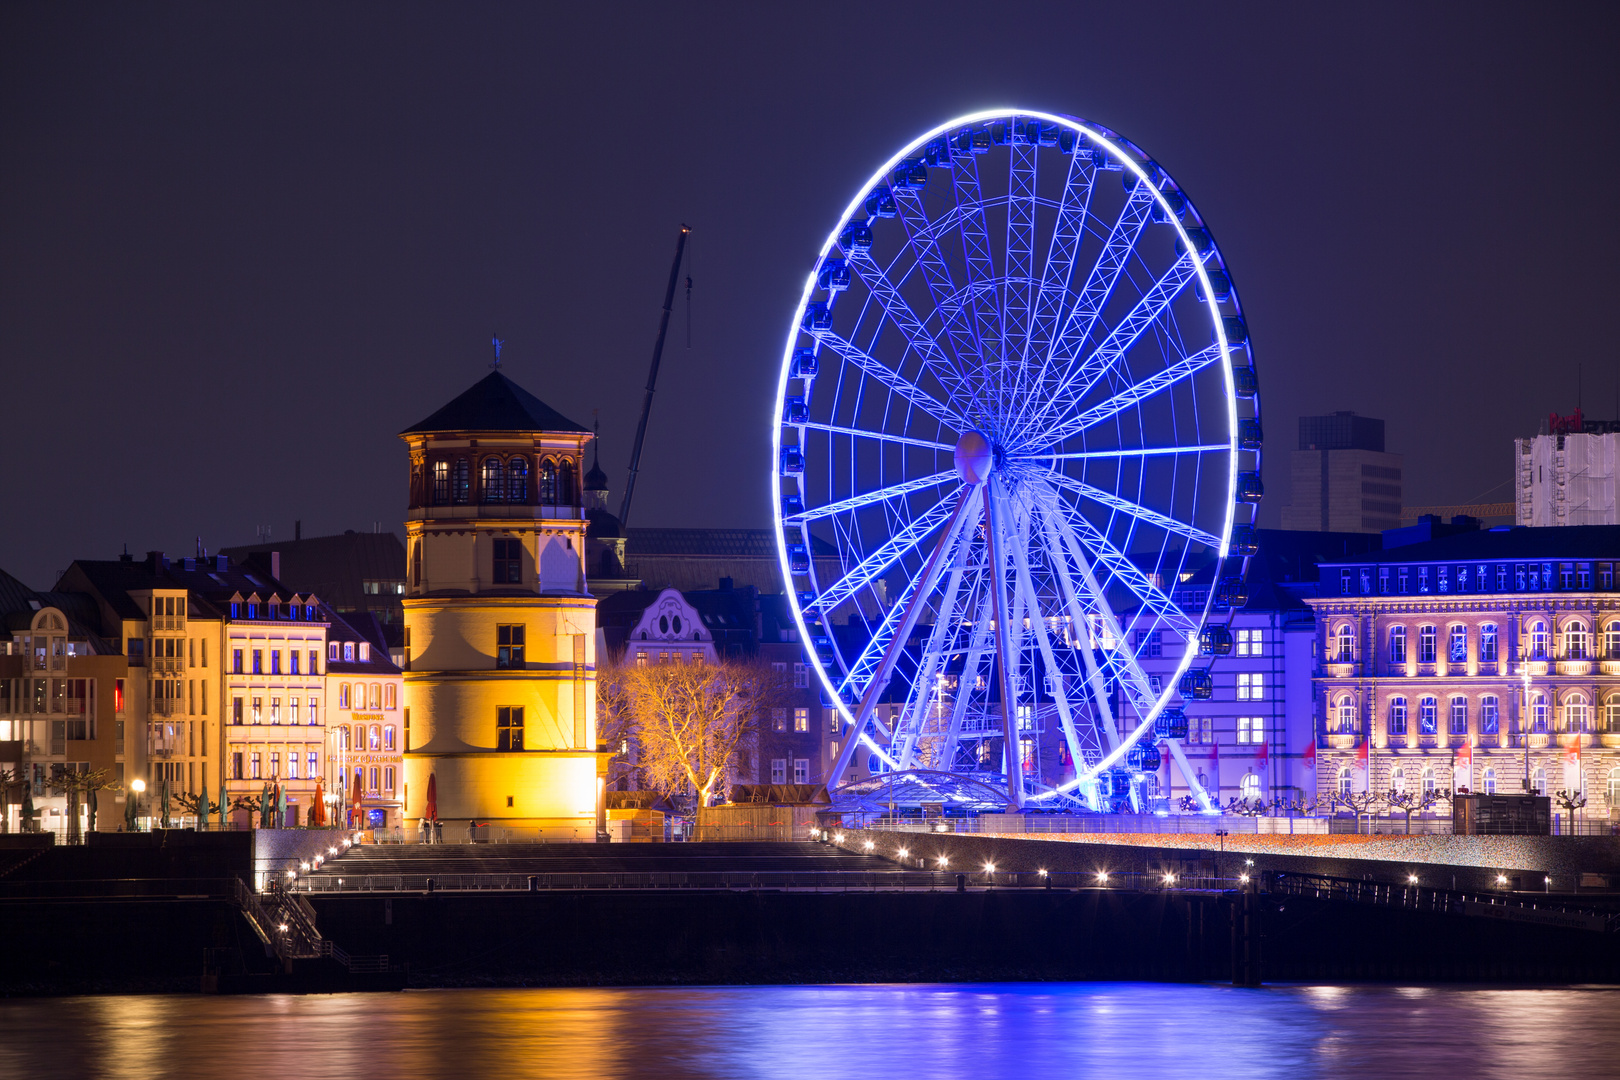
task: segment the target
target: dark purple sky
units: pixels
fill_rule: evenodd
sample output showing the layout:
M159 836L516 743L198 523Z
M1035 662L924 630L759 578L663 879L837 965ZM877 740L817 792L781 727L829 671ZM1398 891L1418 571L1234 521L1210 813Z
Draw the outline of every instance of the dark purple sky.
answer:
M1298 415L1346 408L1387 419L1389 449L1406 454L1408 504L1509 498L1510 439L1575 406L1576 364L1584 362L1587 415L1613 415L1620 360L1607 334L1620 281L1615 269L1619 18L1608 4L705 4L6 4L0 15L0 566L41 588L75 557L252 542L261 524L278 538L399 524L406 494L404 448L394 436L486 373L491 330L506 338L505 370L566 415L586 425L600 408L605 466L620 490L677 224L695 226L692 349L678 307L633 516L637 525L766 525L765 455L776 361L804 272L855 186L918 131L974 107L1005 104L1070 113L1113 127L1155 156L1191 195L1218 239L1250 317L1271 449L1292 449ZM1286 452L1269 459L1267 523L1286 499Z

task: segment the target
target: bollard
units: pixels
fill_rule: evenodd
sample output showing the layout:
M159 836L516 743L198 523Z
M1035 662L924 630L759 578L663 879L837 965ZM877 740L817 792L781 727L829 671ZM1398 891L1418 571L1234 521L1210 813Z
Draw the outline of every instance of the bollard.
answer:
M426 878L426 892L431 895L434 891L435 885L435 881L432 877Z
M960 893L966 891L966 881L967 875L964 873L958 873L956 876L956 891Z
M534 875L530 875L528 878L528 891L533 892L538 892L538 876Z

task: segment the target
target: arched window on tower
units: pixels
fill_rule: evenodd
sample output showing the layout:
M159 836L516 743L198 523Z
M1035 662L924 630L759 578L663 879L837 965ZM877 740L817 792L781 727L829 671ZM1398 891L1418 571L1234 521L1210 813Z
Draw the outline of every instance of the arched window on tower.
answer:
M508 463L508 501L515 504L525 504L529 502L528 482L529 478L528 458L518 455L511 458Z
M470 494L470 467L466 458L458 458L454 463L452 471L451 499L454 504L465 504L469 502Z
M558 504L573 505L577 504L575 476L575 470L571 461L566 459L561 463L558 473Z
M450 468L448 462L442 459L432 462L432 503L436 505L447 505L450 500Z
M506 500L506 482L504 464L499 457L492 456L484 459L482 469L480 499L480 503L500 503Z
M544 505L555 505L558 501L558 471L555 463L548 458L540 464L538 477L539 485L539 502Z

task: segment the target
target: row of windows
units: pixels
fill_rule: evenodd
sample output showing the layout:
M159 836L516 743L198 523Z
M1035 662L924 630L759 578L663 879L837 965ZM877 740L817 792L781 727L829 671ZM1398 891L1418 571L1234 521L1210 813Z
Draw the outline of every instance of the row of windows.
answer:
M234 674L275 675L319 674L319 650L313 649L307 650L307 668L300 670L302 651L295 649L286 649L286 671L283 670L283 649L251 649L233 648L230 671ZM371 645L367 642L328 642L328 662L367 663L371 661ZM244 670L245 662L251 662L251 670ZM204 663L206 667L206 648L204 648ZM268 672L265 667L267 657L269 665Z
M479 485L475 501L480 504L528 504L535 500L542 505L576 505L575 467L570 460L545 458L540 461L534 493L530 491L530 460L524 454L505 457L492 455L483 458L479 465ZM472 486L472 465L466 457L453 460L441 459L431 462L431 502L435 505L460 505L475 502Z
M1526 658L1534 660L1560 659L1571 660L1595 659L1593 635L1585 621L1571 617L1558 629L1557 656L1552 656L1553 636L1546 621L1534 618L1527 624L1524 643ZM1346 663L1355 661L1356 635L1353 623L1345 622L1338 625L1331 636L1329 654L1331 662ZM1448 663L1465 663L1468 659L1470 631L1466 624L1456 623L1445 627L1446 655ZM1429 623L1416 628L1416 659L1419 664L1435 664L1439 654L1440 628ZM1485 623L1478 627L1478 660L1483 663L1495 663L1499 657L1500 632L1496 623ZM1408 658L1409 634L1406 625L1395 625L1388 628L1388 659L1391 664L1405 664ZM1620 619L1608 623L1603 632L1602 658L1620 659Z
M1263 629L1239 629L1235 631L1235 655L1243 657L1263 655L1264 637ZM1157 658L1163 656L1163 631L1155 630L1151 631L1141 630L1136 632L1135 640L1137 656L1149 658Z
M1556 590L1591 590L1595 583L1598 590L1609 591L1614 588L1614 564L1607 562L1529 562L1525 563L1483 563L1436 566L1366 567L1340 569L1341 595L1373 595L1376 574L1377 594L1388 595L1425 594L1534 592Z
M397 684L363 683L357 682L352 684L342 682L338 686L338 709L384 709L390 711L397 709Z
M352 726L340 725L337 729L342 749L346 751L392 752L397 749L396 727L392 725L376 725L356 724Z
M809 759L803 758L795 758L791 760L792 770L792 784L804 784L809 783ZM789 759L778 758L771 761L771 783L784 785L787 781Z
M297 750L287 750L285 756L285 771L283 771L283 756L281 751L260 752L256 751L245 753L239 751L232 753L230 778L236 780L287 779L291 780L302 779L312 780L320 778L318 751L310 750L303 754L304 772L300 775L301 752Z
M230 603L230 619L239 621L244 617L249 620L260 619L294 621L315 621L317 617L317 606L312 604L284 603L272 600L267 602L251 601L246 602L234 601Z
M792 709L792 732L803 733L810 731L809 713L810 709L804 707ZM784 734L788 729L788 709L784 707L772 708L772 731Z
M269 706L265 708L266 697L256 695L246 699L239 697L233 697L231 719L233 725L267 723L296 725L302 723L316 726L319 722L319 699L312 695L307 700L307 714L304 720L300 719L300 698L296 696L287 696L285 712L283 712L283 696L273 695L268 698Z
M1438 735L1443 717L1448 735L1465 735L1469 733L1470 701L1465 695L1455 694L1442 701L1437 695L1423 695L1410 704L1405 696L1391 696L1387 706L1387 731L1390 736L1406 736L1409 732L1409 724L1415 722L1418 735ZM1559 734L1591 734L1599 718L1583 692L1571 691L1557 705ZM1529 732L1535 734L1552 734L1554 702L1542 691L1532 691L1528 710ZM1499 696L1493 694L1481 695L1477 705L1478 734L1495 735L1500 733L1501 709ZM1355 700L1346 693L1337 698L1331 716L1333 734L1357 734ZM1620 694L1614 694L1604 703L1601 721L1605 732L1620 733Z

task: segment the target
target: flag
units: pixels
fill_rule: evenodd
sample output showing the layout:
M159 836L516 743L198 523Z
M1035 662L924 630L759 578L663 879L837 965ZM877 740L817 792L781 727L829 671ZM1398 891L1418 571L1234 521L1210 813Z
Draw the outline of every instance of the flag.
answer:
M1472 787L1472 768L1473 748L1471 742L1466 742L1458 748L1454 759L1453 774L1453 789L1458 792L1470 791Z
M1581 735L1570 735L1563 754L1563 786L1565 791L1576 792L1583 789L1581 762Z
M1316 752L1315 739L1313 738L1308 743L1303 755L1303 759L1307 768L1314 769L1316 761Z
M1359 775L1359 791L1370 791L1369 768L1369 755L1370 739L1364 739L1359 743L1355 767Z
M1257 757L1257 764L1263 768L1268 762L1268 751L1267 742L1263 740L1258 744Z

